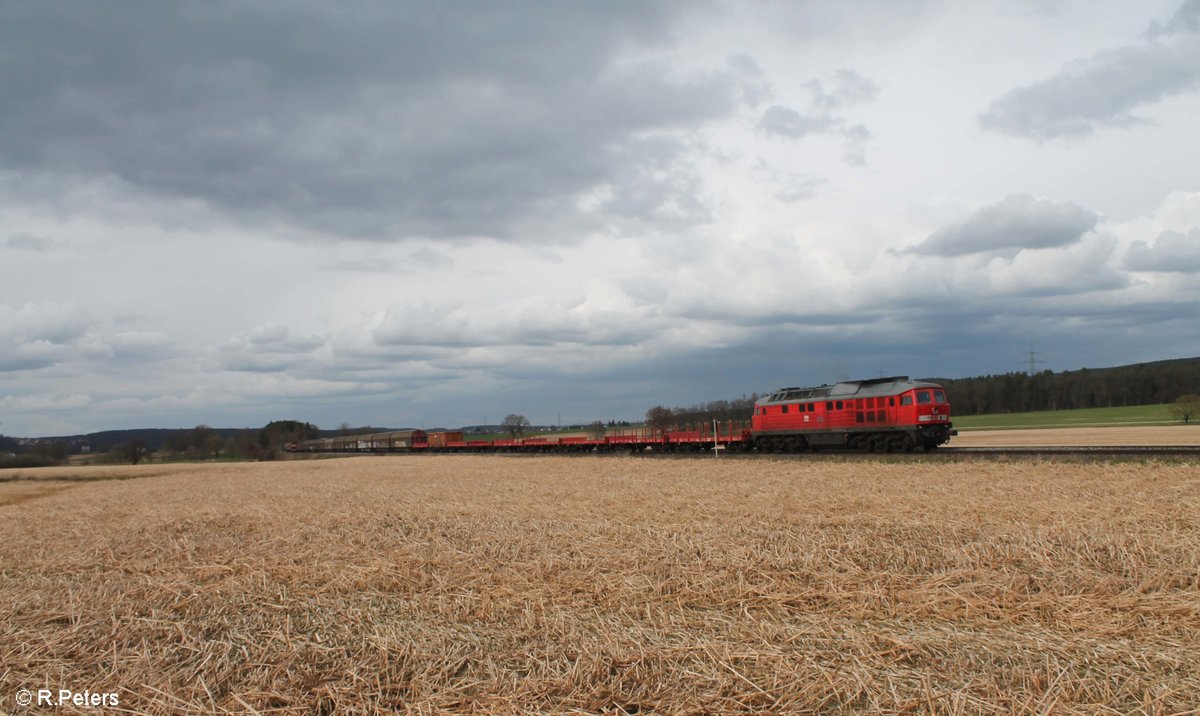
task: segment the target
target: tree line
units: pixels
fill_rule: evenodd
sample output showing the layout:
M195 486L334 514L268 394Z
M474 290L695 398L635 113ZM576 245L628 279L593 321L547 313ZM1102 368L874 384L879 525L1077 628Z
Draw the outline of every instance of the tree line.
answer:
M125 463L136 464L152 459L165 460L272 460L277 458L286 444L320 437L320 430L313 424L293 420L279 420L257 429L219 430L202 424L190 429L142 431L129 431L125 440L108 442L103 449L90 453L89 459L98 463ZM71 439L40 440L30 443L0 435L0 467L32 467L62 464L75 451Z
M320 431L314 424L293 420L274 421L259 429L242 429L224 437L216 430L206 425L199 425L189 430L178 430L168 434L161 448L162 457L180 459L214 459L271 460L276 459L283 448L288 443L305 441L319 437ZM127 458L134 458L126 446Z
M682 407L670 408L659 405L648 409L645 416L645 425L656 432L664 432L674 429L698 429L704 426L710 426L715 419L719 424L748 422L753 414L754 404L760 397L756 392L738 399L710 401Z
M1200 393L1200 357L1097 369L1084 369L1055 373L1048 370L1032 374L1017 372L960 379L932 379L945 387L955 413L961 415L1146 405L1172 403L1182 396Z

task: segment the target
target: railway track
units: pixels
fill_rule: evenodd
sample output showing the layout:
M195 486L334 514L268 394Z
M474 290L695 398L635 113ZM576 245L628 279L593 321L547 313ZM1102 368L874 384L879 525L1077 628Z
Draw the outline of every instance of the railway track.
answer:
M1033 446L1011 447L952 447L940 448L932 454L963 455L977 455L986 456L990 455L1073 456L1159 456L1182 455L1200 456L1200 445L1187 445L1143 446L1130 445L1128 446Z
M1033 446L1011 447L943 447L924 453L874 452L827 450L792 453L722 452L719 459L746 460L782 460L795 461L837 459L864 460L952 460L959 459L980 460L1014 458L1029 458L1075 460L1090 460L1183 457L1200 458L1200 445L1176 445L1172 446ZM635 457L654 459L713 459L712 453L648 452L631 454Z
M1180 456L1187 457L1200 457L1200 445L1171 445L1163 446L1130 445L1126 446L1020 446L998 447L941 447L925 453L875 453L856 451L827 451L779 454L739 453L720 456L723 458L748 459L777 458L798 460L826 457L869 459L881 458L908 459L1003 458L1018 457L1096 459L1142 457L1146 458ZM691 457L706 457L694 453ZM660 454L664 458L670 454Z
M895 460L990 459L1029 457L1044 458L1089 459L1179 457L1200 457L1200 445L1128 445L1124 446L1024 446L1002 447L942 447L925 453L881 452L870 452L828 449L793 453L772 452L768 453L729 451L722 450L719 459L726 460L764 460L878 459L882 458ZM657 452L651 450L639 451L612 451L599 453L587 451L557 452L536 452L474 451L450 454L489 455L505 457L556 456L578 457L595 456L626 456L647 459L714 459L711 449L701 451ZM409 452L398 453L346 451L324 453L329 456L363 454L413 454ZM414 454L444 454L420 452Z

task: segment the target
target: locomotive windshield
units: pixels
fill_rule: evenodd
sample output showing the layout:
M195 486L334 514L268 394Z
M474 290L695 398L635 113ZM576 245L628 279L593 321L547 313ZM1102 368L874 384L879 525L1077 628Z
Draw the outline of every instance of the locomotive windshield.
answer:
M944 392L940 390L936 390L934 393L934 402L939 403L945 403L946 401Z

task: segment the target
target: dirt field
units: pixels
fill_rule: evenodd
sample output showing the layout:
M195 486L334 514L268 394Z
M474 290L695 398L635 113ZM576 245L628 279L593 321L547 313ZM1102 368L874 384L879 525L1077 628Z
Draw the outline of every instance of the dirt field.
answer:
M392 457L247 464L20 470L28 480L0 482L0 713L41 713L14 705L18 688L115 692L128 713L716 713L1179 713L1200 704L1200 469L1187 462L1147 463L640 460L630 458Z
M1155 446L1170 445L1200 445L1200 424L1167 426L1024 429L987 430L960 431L959 435L951 439L950 446L958 447L1075 446L1106 446L1139 445Z

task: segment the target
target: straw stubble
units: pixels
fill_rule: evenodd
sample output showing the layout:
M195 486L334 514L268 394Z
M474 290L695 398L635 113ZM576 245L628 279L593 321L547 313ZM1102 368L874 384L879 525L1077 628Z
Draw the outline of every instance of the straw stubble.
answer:
M41 491L0 484L0 698L22 688L119 691L122 707L138 713L372 713L382 711L490 713L772 713L821 711L991 713L1172 713L1194 708L1200 697L1200 469L1189 463L731 461L427 456L30 472Z

